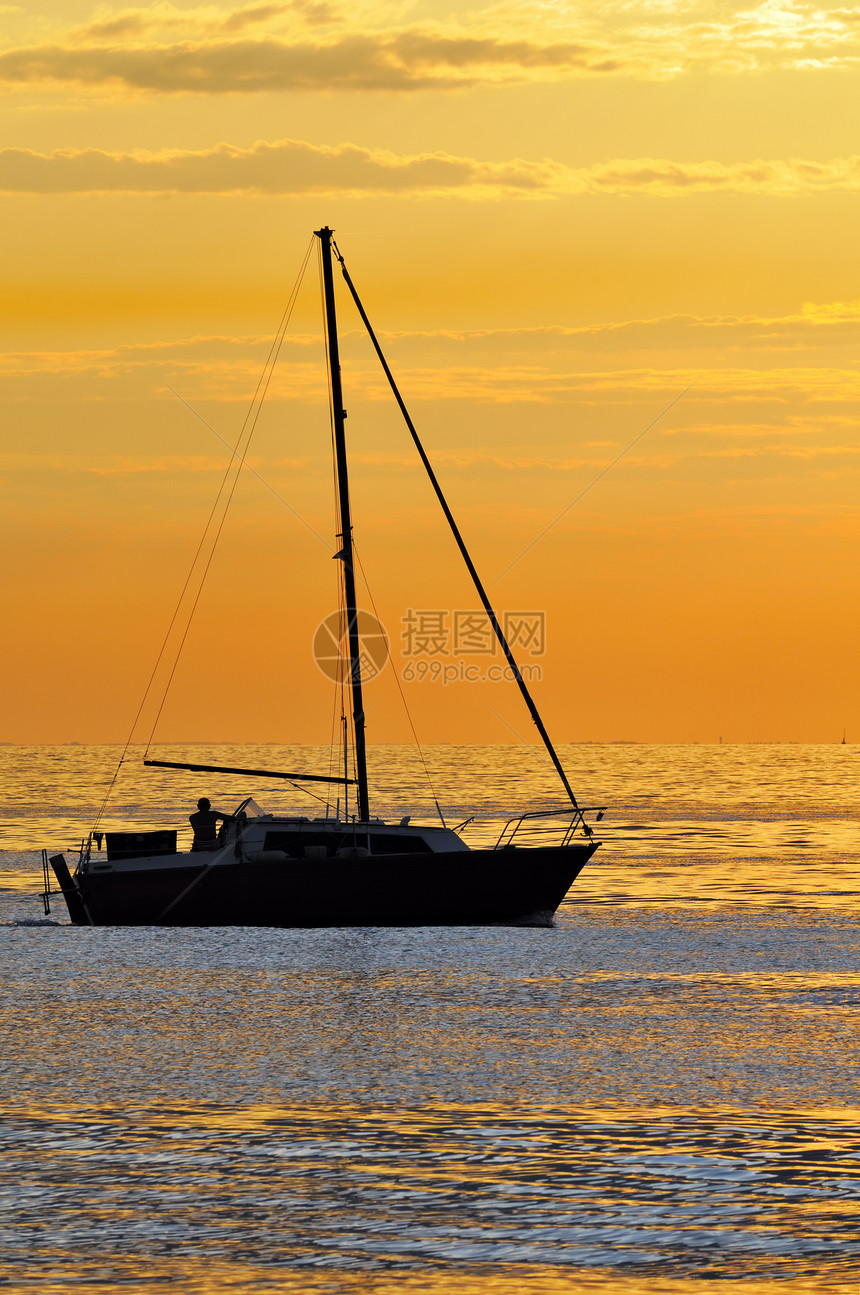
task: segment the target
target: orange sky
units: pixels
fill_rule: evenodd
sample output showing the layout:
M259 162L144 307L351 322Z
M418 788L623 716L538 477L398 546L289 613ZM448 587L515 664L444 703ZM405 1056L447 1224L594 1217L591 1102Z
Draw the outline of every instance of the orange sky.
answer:
M0 188L3 192L0 505L5 601L0 739L24 742L124 740L228 458L242 420L313 228L331 224L498 609L544 611L547 643L534 693L557 740L834 741L860 733L857 481L860 306L856 132L860 22L845 6L645 3L567 4L399 4L97 5L57 2L0 6ZM310 658L313 628L336 604L330 553L295 514L330 541L331 480L316 267L313 260L249 457L260 478L243 476L158 733L163 740L326 741L332 694ZM398 664L406 609L468 610L476 604L348 301L341 295L344 383L353 466L356 537ZM427 741L509 741L531 729L515 691L503 683L404 684L420 736ZM405 740L409 733L390 676L368 687L369 740ZM687 387L690 391L567 513L580 493Z

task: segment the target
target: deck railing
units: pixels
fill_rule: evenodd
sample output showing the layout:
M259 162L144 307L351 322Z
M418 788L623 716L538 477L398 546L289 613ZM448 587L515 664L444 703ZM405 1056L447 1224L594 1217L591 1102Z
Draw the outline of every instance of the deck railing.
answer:
M589 839L593 837L593 829L585 818L586 814L595 814L597 822L603 818L605 807L572 807L525 813L510 819L505 824L493 849L502 849L514 846L569 846L579 833Z

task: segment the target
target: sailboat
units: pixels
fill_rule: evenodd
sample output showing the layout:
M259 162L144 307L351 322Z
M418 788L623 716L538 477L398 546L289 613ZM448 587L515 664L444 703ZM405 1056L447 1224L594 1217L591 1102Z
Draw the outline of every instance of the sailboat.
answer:
M74 925L305 927L516 923L547 925L599 844L585 814L603 818L603 809L580 807L439 485L329 227L314 230L320 248L337 479L337 559L341 562L348 647L355 778L296 773L144 759L146 765L180 770L343 784L344 793L352 785L355 811L317 819L265 812L249 796L223 821L216 839L188 851L178 850L176 829L90 833L72 871L64 855L43 853L46 912L51 900L50 864ZM568 801L562 811L525 812L507 821L493 847L470 848L458 830L444 825L422 825L405 818L393 825L371 814L368 782L362 671L343 399L335 306L333 257L340 267L512 674L562 784Z

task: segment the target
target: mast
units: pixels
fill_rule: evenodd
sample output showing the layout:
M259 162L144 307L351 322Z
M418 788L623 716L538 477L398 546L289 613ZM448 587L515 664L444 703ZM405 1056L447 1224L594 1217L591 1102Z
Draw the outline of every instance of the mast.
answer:
M369 821L369 804L366 759L365 722L362 695L360 651L353 554L353 546L345 434L346 413L343 404L332 267L332 229L325 227L314 233L320 239L327 332L338 491L339 535L342 541L341 549L336 556L343 564L345 597L350 661L350 679L357 774L358 817L361 822Z

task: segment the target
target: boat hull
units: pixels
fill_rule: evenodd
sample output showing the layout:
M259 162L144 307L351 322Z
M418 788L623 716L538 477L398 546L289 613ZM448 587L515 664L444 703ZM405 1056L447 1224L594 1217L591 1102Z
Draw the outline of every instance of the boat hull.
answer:
M565 846L383 856L315 861L212 863L213 856L182 856L182 865L159 866L151 859L145 868L81 874L75 879L83 910L69 904L71 921L95 925L304 927L492 924L501 923L547 924L598 845L590 841Z

